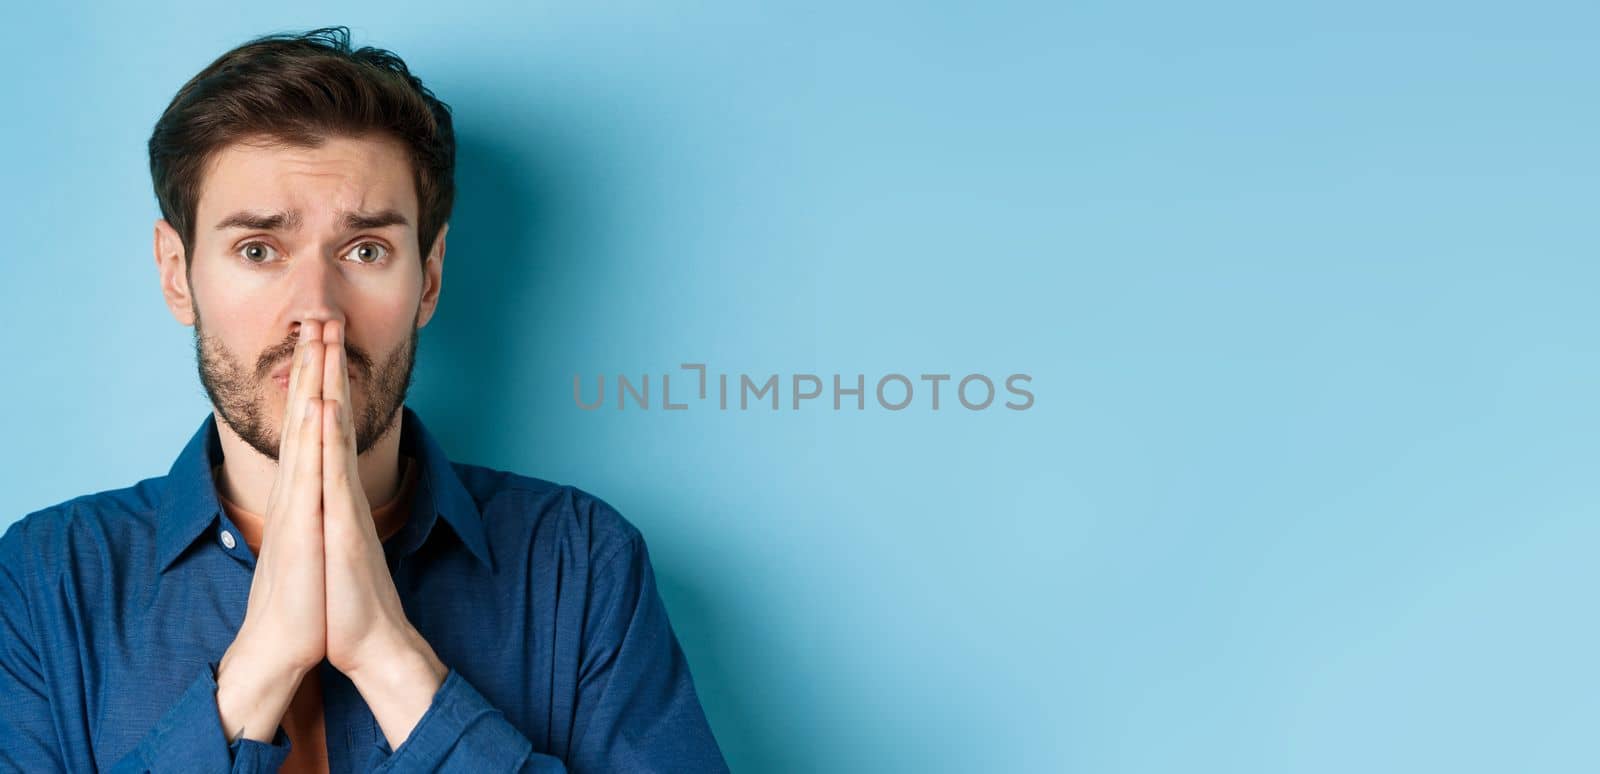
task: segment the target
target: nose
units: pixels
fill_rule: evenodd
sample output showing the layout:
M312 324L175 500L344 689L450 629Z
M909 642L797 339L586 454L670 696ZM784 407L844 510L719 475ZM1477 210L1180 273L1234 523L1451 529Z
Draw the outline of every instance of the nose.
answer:
M298 338L303 320L314 320L322 322L324 327L331 321L345 322L342 306L342 279L339 271L328 260L320 259L295 261L291 268L285 316L290 337Z

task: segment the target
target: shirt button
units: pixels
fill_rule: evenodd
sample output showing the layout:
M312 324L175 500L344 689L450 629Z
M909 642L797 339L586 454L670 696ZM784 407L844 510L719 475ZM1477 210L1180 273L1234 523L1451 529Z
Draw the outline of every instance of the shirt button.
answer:
M236 541L231 531L223 530L221 533L220 538L222 545L227 549L232 550L236 545Z

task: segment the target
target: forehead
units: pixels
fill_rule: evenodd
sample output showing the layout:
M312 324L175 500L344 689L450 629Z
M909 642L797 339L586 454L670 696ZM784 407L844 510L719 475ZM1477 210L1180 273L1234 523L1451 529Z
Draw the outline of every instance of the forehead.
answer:
M205 231L214 219L239 210L299 210L310 223L344 211L398 210L415 223L418 205L409 157L400 141L380 134L358 137L330 136L314 147L284 144L264 137L230 144L213 153L202 176L200 194L196 209L198 231Z

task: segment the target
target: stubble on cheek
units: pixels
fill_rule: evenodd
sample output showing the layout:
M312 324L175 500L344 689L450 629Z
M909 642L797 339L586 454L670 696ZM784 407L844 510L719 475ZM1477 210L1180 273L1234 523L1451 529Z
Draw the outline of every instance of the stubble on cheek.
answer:
M244 367L219 339L206 334L197 314L194 330L197 366L202 385L221 418L245 442L268 459L278 462L280 445L279 418L268 415L265 386L270 384L269 374L273 366L282 360L282 346L275 347L260 358L254 371Z

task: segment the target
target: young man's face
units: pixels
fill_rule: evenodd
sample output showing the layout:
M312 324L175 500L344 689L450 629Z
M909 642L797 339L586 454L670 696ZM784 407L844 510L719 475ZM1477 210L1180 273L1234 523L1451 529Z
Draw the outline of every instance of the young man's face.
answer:
M287 394L287 377L300 322L309 318L344 322L358 454L366 451L392 427L410 382L419 328L430 319L436 304L443 256L442 229L424 266L418 243L418 200L405 147L390 137L368 136L360 138L330 137L314 148L261 143L237 143L215 153L204 172L195 220L193 250L185 276L178 234L164 221L157 223L156 250L167 302L180 322L194 325L201 379L222 420L258 452L276 461Z

